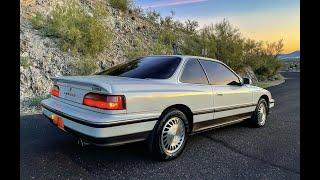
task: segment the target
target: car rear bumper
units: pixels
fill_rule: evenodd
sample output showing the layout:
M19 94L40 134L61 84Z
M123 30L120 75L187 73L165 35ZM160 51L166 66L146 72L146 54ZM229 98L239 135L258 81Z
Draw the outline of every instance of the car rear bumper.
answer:
M53 114L57 115L62 118L64 126L64 130L67 132L85 140L86 141L92 144L103 146L110 146L117 145L139 141L145 140L153 129L157 121L157 117L145 116L140 115L140 118L137 117L133 120L132 117L125 114L121 115L103 114L91 111L85 111L81 110L76 107L52 99L48 99L41 102L43 115L47 117L53 124L52 118L51 118Z

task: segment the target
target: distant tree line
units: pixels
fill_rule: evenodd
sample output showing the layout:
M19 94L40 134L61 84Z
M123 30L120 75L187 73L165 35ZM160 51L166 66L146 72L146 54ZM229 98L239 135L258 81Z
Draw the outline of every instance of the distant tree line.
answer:
M171 12L171 16L161 17L160 13L154 10L147 10L145 14L141 14L155 23L159 24L161 28L159 37L160 43L164 44L168 48L178 44L181 54L202 56L203 49L207 50L206 56L212 58L220 60L224 62L238 72L242 72L244 68L250 66L257 75L259 79L264 79L269 78L277 74L283 64L276 58L283 50L283 40L281 39L276 42L268 42L258 41L248 38L242 36L239 29L235 28L229 21L225 19L218 23L207 26L200 29L197 21L187 19L185 22L175 21L174 18L175 13Z

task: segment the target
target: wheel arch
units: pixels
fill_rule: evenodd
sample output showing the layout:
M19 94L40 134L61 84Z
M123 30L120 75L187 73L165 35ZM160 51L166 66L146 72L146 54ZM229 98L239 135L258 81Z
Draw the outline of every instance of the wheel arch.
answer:
M260 99L262 99L266 100L267 104L267 110L269 114L269 100L270 102L268 95L264 94L259 98L259 102L258 100L259 103Z
M187 106L183 104L176 104L172 105L163 110L160 117L160 120L162 116L171 109L176 109L181 111L187 116L188 126L187 132L190 133L192 131L193 125L193 114L190 108Z

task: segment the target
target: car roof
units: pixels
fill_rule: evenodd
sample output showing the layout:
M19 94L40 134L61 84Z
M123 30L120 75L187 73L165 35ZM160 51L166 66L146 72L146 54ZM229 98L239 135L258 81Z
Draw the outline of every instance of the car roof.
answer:
M216 59L214 59L206 57L197 56L187 55L151 55L149 56L144 56L147 57L158 56L167 57L165 56L170 57L179 57L183 59L183 61L184 61L190 58L199 59L213 61L218 62L224 65L235 74L240 78L240 76L232 69L226 64L223 62Z
M187 59L191 58L200 59L206 60L215 61L222 63L223 63L223 62L216 59L214 59L206 57L199 56L185 55L150 55L145 57L149 57L158 56L166 57L164 56L171 57L179 57L183 59Z

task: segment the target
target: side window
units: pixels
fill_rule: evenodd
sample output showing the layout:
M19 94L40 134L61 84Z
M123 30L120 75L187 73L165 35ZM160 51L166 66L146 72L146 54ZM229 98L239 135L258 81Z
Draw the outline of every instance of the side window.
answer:
M201 63L205 70L209 80L210 84L217 85L235 85L240 83L239 78L231 71L225 66L223 64L216 62L205 60L200 60Z
M183 72L180 79L181 82L197 84L208 84L208 81L204 72L198 60L194 59L190 59L185 65L183 71Z

